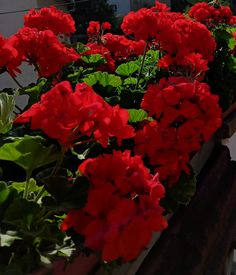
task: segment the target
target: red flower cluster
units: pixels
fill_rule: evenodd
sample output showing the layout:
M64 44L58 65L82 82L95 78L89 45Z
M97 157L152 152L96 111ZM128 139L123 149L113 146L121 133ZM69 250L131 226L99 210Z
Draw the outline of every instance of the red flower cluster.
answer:
M91 21L90 20L89 25L87 29L87 34L89 38L96 37L100 36L100 23L97 21Z
M218 24L224 23L229 24L233 24L235 20L235 19L229 6L219 6L215 7L205 2L198 2L200 3L196 3L194 6L193 5L189 11L188 15L195 20L207 25L208 27L212 27Z
M199 144L192 138L192 133L188 133L188 136L179 136L179 132L177 128L171 127L162 127L155 121L144 123L142 129L137 131L135 138L135 153L144 156L148 156L151 165L155 167L159 174L161 180L166 180L170 186L171 185L177 182L179 178L182 171L188 174L190 171L188 166L189 158L189 147L196 150L199 149ZM187 139L190 135L190 140ZM194 142L193 144L190 142Z
M185 19L176 20L171 26L172 32L176 35L170 36L160 37L160 49L166 53L163 58L159 60L159 66L164 67L169 67L175 70L175 68L180 71L182 70L184 75L189 76L192 78L199 78L199 76L204 76L204 74L208 68L207 63L213 60L214 53L216 48L216 44L209 30L205 26L200 23Z
M117 137L118 143L120 144L122 139L129 138L134 136L134 131L132 127L127 124L129 117L128 111L119 108L119 106L113 107L109 105L86 84L78 84L74 93L69 82L65 81L58 84L47 93L42 95L40 102L33 105L25 112L18 116L15 121L17 123L26 123L31 122L31 130L42 129L49 137L57 139L65 149L71 147L75 141L82 137L90 137L93 135L94 139L98 140L105 148L107 145L109 137Z
M76 31L75 27L75 23L73 19L70 14L67 14L53 6L52 6L48 8L43 8L38 11L31 9L29 13L25 15L24 19L24 23L25 27L34 28L35 28L40 31L49 30L51 30L55 35L62 34L66 34L68 35L75 32Z
M136 146L136 152L143 155L148 154L151 164L158 167L161 179L167 179L172 183L177 181L182 170L188 172L187 165L190 153L199 149L201 142L209 140L211 136L221 125L221 110L218 104L218 96L212 95L207 84L196 81L192 82L182 77L172 77L168 79L161 79L159 84L149 85L147 92L144 97L141 106L143 109L148 111L150 116L154 116L158 123L154 122L145 125L143 129L138 132L135 138Z
M134 35L135 39L138 40L144 40L146 41L151 40L156 37L158 27L157 24L156 16L156 12L146 8L142 8L136 12L131 12L127 15L124 18L122 23L121 28L126 35Z
M111 53L114 59L116 60L120 60L132 57L133 56L138 56L143 54L144 52L146 42L142 40L138 41L135 41L128 39L124 36L120 35L114 35L110 33L107 33L102 37L104 45Z
M192 78L202 78L208 68L207 63L213 60L214 52L216 48L216 44L209 30L203 25L197 22L195 22L186 18L180 13L162 12L156 12L151 9L142 9L136 12L132 12L125 16L122 26L123 31L127 34L133 34L136 40L142 39L151 41L165 56L159 60L158 64L160 67L169 68L173 70L183 71L183 75L189 76Z
M160 3L160 2L156 0L155 2L155 6L150 8L152 9L150 10L157 12L166 12L170 10L170 9L166 4Z
M110 30L111 28L111 24L108 22L104 22L100 25L101 24L97 21L90 21L87 30L87 34L89 38L90 41L95 41L99 40L99 39L105 30Z
M21 59L18 52L12 44L10 40L6 39L0 35L0 71L6 71L6 70L13 76L15 76L16 71L17 72L19 73L20 71L18 68L18 67L21 63Z
M78 233L85 236L85 246L93 250L102 252L102 259L108 262L118 259L122 259L128 261L135 259L149 243L154 231L160 231L166 228L167 224L166 220L162 216L163 210L159 205L159 201L164 195L164 188L160 183L157 175L152 177L139 156L131 157L129 150L123 153L114 151L112 155L106 155L100 156L94 159L87 159L79 168L80 172L90 180L91 187L88 193L87 203L83 209L79 210L72 210L61 225L61 229L65 231L72 227Z
M59 72L63 66L69 63L78 60L79 56L74 49L65 47L57 38L52 31L48 30L42 31L38 31L37 29L33 28L24 27L15 35L10 39L22 57L22 60L28 61L30 63L35 65L38 69L41 76L47 77Z

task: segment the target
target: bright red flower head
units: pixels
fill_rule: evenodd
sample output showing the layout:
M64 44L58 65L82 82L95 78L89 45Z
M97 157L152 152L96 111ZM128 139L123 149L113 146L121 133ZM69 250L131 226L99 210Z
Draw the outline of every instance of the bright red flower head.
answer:
M129 150L123 153L114 151L112 155L106 155L100 156L94 159L89 159L83 162L79 169L82 174L87 177L91 185L88 195L87 203L83 209L77 211L72 210L62 224L61 229L65 231L72 227L77 232L85 236L85 246L101 253L104 260L109 262L114 260L121 259L125 261L129 261L135 259L148 244L154 231L160 231L166 228L167 224L163 216L163 210L159 205L159 201L164 195L164 188L160 183L157 175L152 177L139 156L131 157ZM86 225L82 225L76 218L80 218L84 221L87 216Z
M103 31L106 30L110 30L111 28L111 24L108 22L103 22L101 26L101 28Z
M155 2L155 6L150 8L152 9L150 10L157 12L168 12L170 9L167 5L156 0Z
M149 85L147 92L144 97L141 105L145 110L149 111L149 115L154 116L159 120L161 125L169 127L173 125L177 125L176 127L183 125L188 121L192 121L192 127L194 127L194 121L202 121L202 122L198 129L199 141L207 141L211 136L221 125L221 110L218 104L218 96L210 94L210 88L207 84L198 82L198 81L191 82L187 79L180 77L172 77L168 79L161 79L159 84ZM205 107L207 103L208 108Z
M90 42L95 42L101 40L101 37L105 30L110 30L111 28L111 24L108 22L104 22L101 24L97 21L90 21L87 30L87 34Z
M233 15L231 10L230 7L226 6L221 6L215 7L211 5L208 3L202 2L198 2L200 3L196 3L194 6L193 5L189 11L188 15L195 20L207 25L210 28L215 26L215 25L224 23L231 24Z
M66 148L73 146L73 143L81 137L91 137L94 133L94 138L102 143L105 148L110 137L117 137L119 144L122 139L129 138L134 136L134 131L132 127L127 124L129 118L128 111L121 109L118 107L112 107L109 105L86 84L82 83L77 85L74 93L71 86L67 80L58 84L47 93L42 95L40 102L33 105L25 112L17 117L15 121L17 123L26 123L31 122L31 130L41 129L50 137L56 139ZM113 125L117 122L119 122L119 126Z
M3 71L7 70L11 75L15 76L16 72L18 72L19 74L20 70L18 68L21 63L21 57L15 47L12 45L11 40L12 39L6 39L0 35L0 71L3 70Z
M111 53L115 60L120 60L129 58L129 57L142 55L144 52L146 42L142 40L138 41L135 41L128 39L124 36L120 35L114 35L110 33L106 33L102 38L105 46Z
M24 20L24 26L26 27L35 28L39 30L39 31L50 30L56 35L61 34L59 33L68 35L73 33L76 31L75 27L75 23L73 19L70 14L68 14L60 10L53 6L52 6L48 8L46 7L39 10L38 11L33 9L27 14L25 15Z
M172 77L168 79L161 79L159 84L149 85L141 105L143 109L148 111L150 116L153 116L158 122L147 123L142 129L138 131L135 138L136 148L136 153L148 156L150 161L151 165L155 166L160 174L161 179L166 179L171 184L177 182L182 171L189 172L187 164L189 161L189 155L200 148L200 144L204 141L209 140L212 135L221 125L221 110L218 104L218 97L210 93L210 89L208 85L197 81L191 82L187 79L182 77Z
M164 25L165 27L159 32L157 36L157 40L160 45L160 50L164 52L164 56L157 62L160 67L168 68L174 71L179 71L183 73L183 75L188 76L193 79L202 79L205 73L208 68L207 63L213 60L214 54L216 48L216 44L214 39L210 31L205 26L200 23L187 19L178 19L171 23L167 24L169 19L165 22L165 20L160 17L160 22L165 23ZM170 31L165 32L166 28ZM162 14L160 12L159 16Z
M163 127L155 121L144 124L142 129L138 130L135 137L135 153L139 155L146 156L148 157L151 165L155 167L159 174L161 180L166 180L170 186L171 185L177 182L182 172L189 173L190 171L188 166L189 158L189 152L194 149L199 149L199 143L195 141L184 139L180 140L179 138L178 129L169 127Z
M100 23L97 21L91 21L90 20L89 25L87 29L87 34L89 38L96 37L98 37L100 34Z
M24 27L12 38L15 47L21 55L23 60L25 60L35 65L38 69L41 76L47 77L59 72L62 68L64 66L69 63L78 60L79 56L74 49L65 47L58 39L53 32L49 30L41 31L32 28Z
M193 5L189 11L188 15L192 18L193 18L197 21L202 22L202 23L207 21L213 19L215 11L215 8L207 3L205 2L198 2L200 3L196 3L194 6Z
M121 28L126 35L134 35L135 39L138 40L144 40L146 41L152 39L156 36L157 30L157 24L156 13L153 11L149 9L145 8L141 9L136 12L131 12L127 15L124 17L123 22L121 26Z

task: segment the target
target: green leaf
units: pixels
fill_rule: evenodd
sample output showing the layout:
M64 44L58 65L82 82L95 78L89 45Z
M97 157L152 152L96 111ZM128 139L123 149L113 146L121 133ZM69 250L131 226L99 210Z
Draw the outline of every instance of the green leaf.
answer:
M132 123L140 122L147 118L148 116L147 112L142 109L136 110L138 109L129 109L128 112L129 110L130 119L129 117L129 122Z
M37 219L38 219L40 211L40 206L36 203L28 201L24 199L16 198L11 204L7 210L6 211L5 216L3 222L17 226L24 230L28 230L30 231L32 226Z
M7 133L12 127L13 120L14 118L13 110L15 105L14 97L11 95L6 94L8 93L0 93L0 133L3 134Z
M77 42L74 48L75 48L75 49L78 53L82 53L90 49L88 48L90 47L85 46L83 43L79 42Z
M73 247L66 247L59 249L57 252L58 256L64 257L68 257L67 258L71 256L72 256L72 255L75 250L75 248Z
M28 190L29 193L33 192L32 193L38 192L43 188L39 186L38 186L36 182L32 177L29 181ZM23 192L25 189L26 182L13 182L12 184L11 182L10 188L12 188L16 190L17 190L18 193Z
M0 159L2 160L11 161L17 164L21 167L28 172L32 172L35 169L53 162L58 159L59 155L59 151L57 150L56 146L52 145L48 147L45 146L41 143L46 140L39 136L25 136L23 137L14 138L14 141L11 143L6 143L0 147Z
M129 76L138 71L139 71L139 67L140 68L136 61L130 61L130 62L119 65L116 70L116 73L123 76Z
M10 191L7 186L5 182L1 181L0 182L0 205L6 201L10 193Z
M234 49L234 48L236 45L236 41L234 37L233 37L229 39L229 41L228 45L230 50Z
M41 78L38 83L38 84L32 86L25 89L21 89L19 92L20 95L29 95L29 105L31 105L39 101L41 93L46 83L47 83L47 79L43 78Z
M236 28L234 27L229 27L225 29L230 33L231 37L232 38L229 38L228 42L228 46L230 50L234 49L234 48L236 45L236 40L233 36L233 32L234 33L236 32Z
M67 78L70 82L75 83L77 83L78 82L80 77L82 73L82 70L79 70L75 71L75 72L68 75Z
M87 75L87 77L82 80L88 84L88 85L93 86L96 84L99 84L103 86L104 87L108 86L117 87L121 85L122 83L121 78L112 74L108 74L107 72L103 72L97 71L99 72L90 73L92 74Z
M228 41L230 41L228 40L232 38L232 34L225 29L220 28L216 28L213 33L217 40L219 40L219 39Z
M15 240L21 240L22 238L18 236L17 237L17 232L15 231L7 231L6 234L0 234L0 247L5 247L3 246L9 247L13 244Z
M124 85L136 85L137 83L137 79L133 77L128 77L130 78L126 78L124 81Z
M86 63L89 64L94 64L98 65L106 63L105 59L103 58L101 54L92 54L88 55L85 55L80 58Z

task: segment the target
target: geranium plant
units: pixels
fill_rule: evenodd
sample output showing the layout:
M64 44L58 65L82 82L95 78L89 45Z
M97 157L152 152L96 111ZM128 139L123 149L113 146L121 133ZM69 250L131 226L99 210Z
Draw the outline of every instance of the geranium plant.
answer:
M129 13L124 19L121 27L123 34L115 35L110 32L112 26L107 22L90 22L87 32L89 42L85 45L79 42L74 45L63 44L59 39L60 34L69 35L75 32L74 22L71 16L53 7L30 11L25 17L25 26L10 38L0 37L0 72L9 74L19 85L19 89L4 89L0 95L0 131L1 135L0 152L1 179L0 188L0 271L18 274L29 273L60 256L69 258L73 253L97 254L99 259L107 264L134 261L148 245L154 232L160 232L167 227L166 213L175 209L181 203L187 205L195 191L196 183L192 169L189 163L191 158L221 125L221 109L218 103L220 91L210 89L213 84L212 71L222 56L228 56L224 68L233 75L235 74L235 41L231 25L236 22L229 8L205 3L197 4L191 8L188 15L170 12L167 6L157 1L154 7ZM23 87L15 77L21 73L20 66L23 62L33 66L38 74L38 81ZM27 94L29 99L23 111L15 104L15 99ZM230 89L230 103L234 102L235 96ZM228 34L222 37L219 32ZM219 44L223 38L225 44Z

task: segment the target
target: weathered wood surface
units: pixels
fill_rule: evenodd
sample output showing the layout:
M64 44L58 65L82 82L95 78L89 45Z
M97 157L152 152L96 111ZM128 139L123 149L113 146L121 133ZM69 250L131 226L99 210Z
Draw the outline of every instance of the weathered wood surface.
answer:
M236 129L236 101L233 106L227 110L224 114L224 118L225 116L222 127L219 130L216 134L216 136L218 139L222 139L229 138L235 133Z
M145 274L150 275L224 275L225 262L227 258L234 235L236 226L236 163L231 161L229 152L227 148L223 146L219 146L214 152L198 178L198 189L196 194L189 206L181 209L176 213L170 221L168 230L164 231L161 237L149 253L136 275L141 275Z

